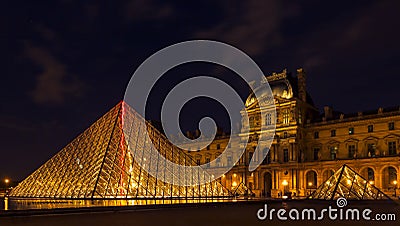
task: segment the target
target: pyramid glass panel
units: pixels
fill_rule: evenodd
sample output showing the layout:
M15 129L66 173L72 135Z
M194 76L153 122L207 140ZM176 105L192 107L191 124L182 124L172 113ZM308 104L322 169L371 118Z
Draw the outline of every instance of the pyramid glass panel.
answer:
M316 190L309 198L312 199L319 199L332 200L337 199L342 197L347 199L364 200L386 199L390 199L389 197L374 186L368 183L364 178L349 167L347 165L343 165L340 169L335 172L330 178L319 186Z
M176 199L183 200L211 199L232 197L229 191L218 182L208 173L189 168L182 172L174 168L168 168L164 171L157 170L159 166L164 166L166 160L182 165L195 166L196 162L182 150L172 145L163 134L154 128L151 124L146 122L131 108L125 102L121 102L99 119L64 148L30 175L9 193L9 198L36 198L59 199L138 199L149 200L153 199L168 200ZM210 183L193 186L179 186L163 182L150 175L149 171L157 172L157 178L172 177L174 181L185 180L195 182L201 177L205 178ZM157 201L149 202L136 202L136 204L157 203L166 203ZM150 134L150 138L143 136L144 129ZM128 128L129 131L124 133L123 128ZM141 168L136 161L142 161ZM157 152L165 158L160 158Z

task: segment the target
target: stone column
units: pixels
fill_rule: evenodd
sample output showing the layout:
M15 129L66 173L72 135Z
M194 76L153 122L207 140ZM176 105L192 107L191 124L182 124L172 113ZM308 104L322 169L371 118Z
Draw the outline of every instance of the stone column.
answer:
M293 157L293 161L297 161L297 154L298 156L297 149L297 143L293 143L293 152L294 156Z
M374 185L381 190L382 190L383 187L382 178L381 168L377 168L377 172L374 172Z

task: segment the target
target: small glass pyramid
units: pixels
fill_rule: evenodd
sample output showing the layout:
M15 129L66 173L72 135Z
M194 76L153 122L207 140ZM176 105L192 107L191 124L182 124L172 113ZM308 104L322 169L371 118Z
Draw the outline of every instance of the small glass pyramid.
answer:
M235 197L242 197L251 196L253 192L246 186L245 185L242 181L236 188L233 192L232 192Z
M334 173L330 178L317 188L315 192L307 198L314 199L335 200L342 197L347 199L362 200L391 199L389 197L377 188L369 183L367 180L357 173L352 169L346 165L344 165Z
M59 152L30 175L10 192L9 197L14 198L77 199L167 199L192 200L211 199L232 196L229 191L210 175L203 171L200 176L198 171L188 172L178 172L171 170L162 173L166 175L171 174L177 180L189 179L194 180L200 177L208 178L209 183L192 186L180 186L159 181L138 165L137 160L143 156L133 156L126 139L135 140L135 146L144 152L155 151L149 146L150 141L155 145L160 153L169 161L183 165L192 166L197 165L194 159L183 151L171 144L165 136L147 122L124 102L120 102ZM156 167L164 162L156 158L147 160L149 165ZM122 128L124 123L132 128L129 137L125 137ZM151 137L143 136L140 131L147 128Z

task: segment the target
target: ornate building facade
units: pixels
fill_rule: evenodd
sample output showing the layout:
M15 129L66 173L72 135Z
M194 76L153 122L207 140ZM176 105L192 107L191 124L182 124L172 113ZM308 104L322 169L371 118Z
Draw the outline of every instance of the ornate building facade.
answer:
M226 187L233 190L242 183L252 190L253 194L258 197L280 197L284 194L290 194L294 196L307 196L331 176L337 170L345 164L363 176L368 182L391 196L399 194L397 184L400 179L399 175L400 165L399 145L400 141L400 108L380 108L375 111L361 112L353 114L345 114L334 111L329 107L324 107L324 111L321 115L307 92L306 83L306 74L300 67L294 77L284 69L281 73L274 73L261 82L261 86L268 82L273 94L276 107L276 119L270 114L265 117L265 121L261 121L259 106L252 93L248 98L242 114L246 111L249 117L249 142L243 155L233 168L220 179L222 184ZM190 153L198 164L209 164L209 167L221 167L230 163L234 158L228 154L226 159L223 159L219 162L210 163L225 150L229 153L229 136L219 136L205 150L192 151L197 147L188 147ZM268 153L261 165L254 172L249 172L248 167L249 163L253 158L258 141L260 127L267 128L275 119L276 129L274 139L271 148L264 147L263 152ZM232 139L231 145L241 145L247 142L239 139Z

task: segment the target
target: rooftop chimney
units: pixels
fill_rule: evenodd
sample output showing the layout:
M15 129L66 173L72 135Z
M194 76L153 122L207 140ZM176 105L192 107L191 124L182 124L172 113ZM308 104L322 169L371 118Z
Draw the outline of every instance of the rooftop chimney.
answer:
M325 106L324 109L324 116L326 120L331 119L333 116L333 111L332 107L328 106Z
M304 70L302 69L304 68L301 68L297 69L298 89L298 95L301 100L305 102L307 101L306 84L306 75Z

